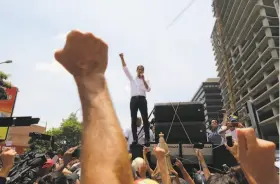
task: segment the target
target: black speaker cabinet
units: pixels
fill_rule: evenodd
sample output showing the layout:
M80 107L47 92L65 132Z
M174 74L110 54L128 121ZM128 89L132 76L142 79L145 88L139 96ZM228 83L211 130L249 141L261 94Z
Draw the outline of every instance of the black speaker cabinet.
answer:
M172 102L170 103L159 103L155 104L154 111L155 122L173 122L171 121L178 122L189 122L199 121L203 122L205 121L204 108L203 104L196 102ZM177 116L176 114L174 118L174 115L177 108Z
M172 126L172 128L171 126L172 122L162 122L160 123L156 122L155 125L155 131L156 141L158 141L159 135L162 132L164 135L165 141L170 144L176 144L180 142L183 144L197 143L202 142L200 143L205 143L207 142L206 131L206 127L204 123L205 122L182 122L182 123L178 122L174 122ZM187 133L190 138L191 142L189 140L182 126L183 125ZM168 132L170 128L170 126L171 128L170 132L168 139L167 138Z

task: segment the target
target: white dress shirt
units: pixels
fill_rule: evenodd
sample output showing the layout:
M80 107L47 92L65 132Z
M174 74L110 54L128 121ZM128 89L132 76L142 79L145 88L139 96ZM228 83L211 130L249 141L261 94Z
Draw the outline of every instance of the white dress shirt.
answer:
M149 81L146 80L146 84L147 83L149 87L147 90L144 84L144 81L138 77L133 78L127 67L123 67L123 69L126 75L130 81L131 94L132 98L134 96L146 96L146 92L149 92L151 90L150 86Z
M138 143L139 144L144 145L145 143L145 134L143 124L141 127L137 127ZM124 135L127 140L127 146L128 150L130 149L130 145L131 145L133 141L133 137L131 128L127 128L124 132ZM150 132L150 140L152 143L155 139L154 135L151 129L149 130Z
M223 139L223 143L226 143L226 135L231 135L233 140L233 141L237 141L237 136L236 129L232 130L230 130L230 129L225 132L226 133L220 133L228 128L226 127L228 126L222 126L219 131L218 131L220 135L221 135Z

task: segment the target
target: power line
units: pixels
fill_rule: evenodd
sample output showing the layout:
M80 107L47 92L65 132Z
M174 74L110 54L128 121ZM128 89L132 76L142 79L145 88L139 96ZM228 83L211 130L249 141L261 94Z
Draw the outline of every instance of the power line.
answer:
M183 14L183 13L189 9L195 1L196 0L191 0L191 2L187 4L187 6L179 13L167 27L167 29L173 25Z

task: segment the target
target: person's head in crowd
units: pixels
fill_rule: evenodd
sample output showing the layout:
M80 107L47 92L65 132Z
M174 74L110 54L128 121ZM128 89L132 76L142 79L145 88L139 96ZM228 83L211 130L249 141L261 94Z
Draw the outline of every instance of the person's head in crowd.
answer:
M138 77L143 74L144 74L144 66L142 65L138 65L136 69L137 75Z
M196 173L193 175L193 179L195 183L196 184L202 184L206 182L204 176L203 178L203 173Z
M72 162L71 160L67 166L68 169L71 169L73 166L77 166L75 165L80 163L79 159L73 159Z
M53 160L51 159L47 159L47 160L42 167L43 168L39 168L36 174L37 174L38 177L41 177L46 175L47 174L48 174L54 170L55 166L55 164Z
M75 173L70 175L66 176L64 174L60 172L54 172L50 173L39 179L38 184L76 184L78 179L79 179L78 175L76 174Z
M239 180L238 182L236 178L232 177L231 176L227 174L222 174L216 173L213 175L211 175L207 181L207 184L243 184L239 182Z
M52 168L55 164L55 162L51 159L47 159L47 160L42 167L43 168Z
M242 170L240 166L234 166L236 167L231 167L230 169L230 173L229 171L228 175L234 178L240 183L245 184L249 184L245 176L243 171Z
M138 157L133 160L131 165L132 165L133 170L137 176L137 177L144 178L145 178L147 172L148 166L147 168L147 164L143 158L139 157Z
M142 119L139 117L137 117L137 119L136 123L137 127L141 127L142 123Z
M217 120L213 119L211 122L211 129L213 130L218 128L218 124Z
M187 181L183 180L185 179L179 178L179 182L181 182L179 184L184 184L188 184ZM172 184L178 184L177 182L178 181L174 180L173 179Z
M233 126L233 122L232 124L231 122L227 124L227 127L230 129L228 130L234 131L235 130L235 126Z

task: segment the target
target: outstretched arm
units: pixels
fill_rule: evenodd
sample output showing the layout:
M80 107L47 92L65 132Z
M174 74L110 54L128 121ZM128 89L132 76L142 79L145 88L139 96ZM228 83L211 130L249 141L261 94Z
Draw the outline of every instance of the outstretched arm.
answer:
M107 66L108 54L108 47L104 42L90 33L86 33L84 34L77 31L73 31L68 34L66 44L63 50L57 51L55 55L56 60L60 62L74 77L77 84L83 111L83 123L82 146L81 168L82 172L82 183L103 183L120 184L125 183L132 184L133 180L129 162L127 155L125 140L114 110L112 104L104 75Z
M195 184L193 180L186 170L185 169L182 162L178 159L176 157L176 162L175 164L180 170L183 176L184 180L188 182L188 184Z
M206 181L208 180L211 175L211 174L206 163L202 154L200 151L200 150L197 149L196 151L196 155L201 165L202 169L203 170Z
M123 68L124 71L126 75L130 81L134 79L133 78L126 65L126 62L125 62L123 53L119 54L119 56L120 56Z

